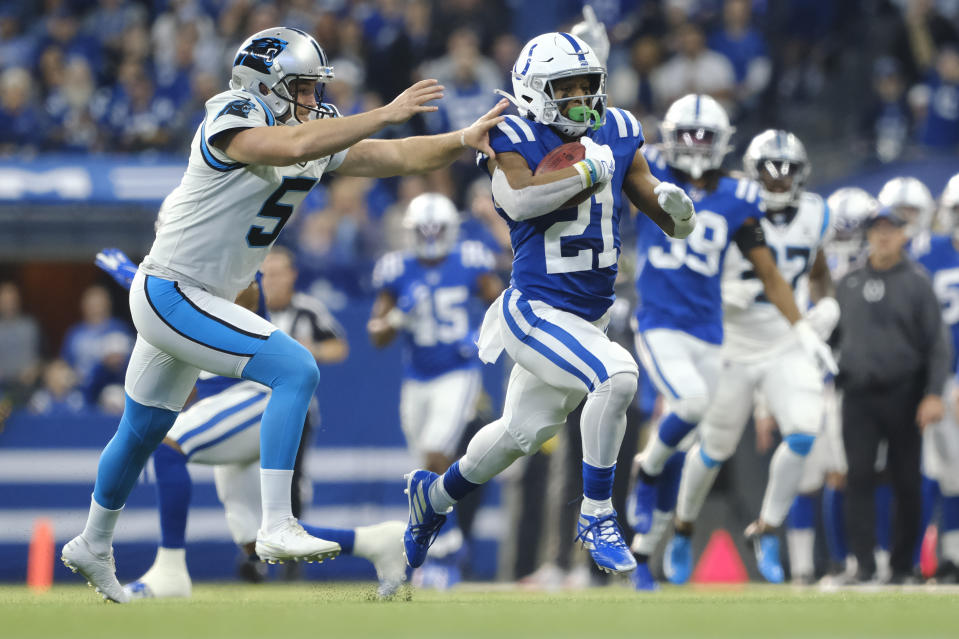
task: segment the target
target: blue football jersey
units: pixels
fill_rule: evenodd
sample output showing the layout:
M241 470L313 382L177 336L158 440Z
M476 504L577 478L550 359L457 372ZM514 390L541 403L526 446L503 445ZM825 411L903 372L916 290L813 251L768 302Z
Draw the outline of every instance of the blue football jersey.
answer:
M427 380L452 371L480 365L474 343L485 304L477 298L479 276L493 271L495 259L492 253L478 241L463 241L446 258L435 264L424 263L411 253L395 252L383 256L375 266L373 280L378 291L388 291L397 301L397 306L410 316L409 326L402 331L402 344L404 375L409 378Z
M951 236L941 235L933 235L929 240L924 252L917 256L919 263L926 268L931 277L934 290L942 308L943 320L950 328L953 344L954 361L952 370L959 371L959 253Z
M695 204L698 224L687 239L668 238L646 215L637 215L637 287L639 298L637 317L640 330L666 328L682 331L710 343L721 344L723 336L721 288L722 268L728 246L745 221L753 217L757 222L765 215L760 203L758 182L722 176L715 191L707 192L687 184L667 165L661 152L652 146L643 150L653 175L661 181L675 184L683 188Z
M610 146L615 159L616 171L609 185L575 208L561 209L533 219L518 222L511 219L497 205L497 210L508 223L514 255L511 285L528 297L575 314L589 321L599 319L612 304L615 298L613 290L621 244L619 229L620 212L625 208L622 188L636 152L644 143L642 128L632 114L620 109L608 108L604 126L588 135L598 144ZM549 151L565 143L550 126L509 114L506 120L490 131L490 146L497 153L515 152L522 156L533 172ZM487 171L486 157L481 155L478 164Z

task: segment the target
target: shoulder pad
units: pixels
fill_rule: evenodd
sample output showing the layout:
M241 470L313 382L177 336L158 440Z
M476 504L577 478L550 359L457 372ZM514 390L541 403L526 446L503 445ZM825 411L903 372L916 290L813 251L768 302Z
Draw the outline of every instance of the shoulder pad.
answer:
M271 126L275 123L275 117L262 101L253 94L244 90L229 90L216 95L206 102L207 116L211 123L224 116L233 116L238 118L264 120Z
M527 120L515 115L506 115L505 120L497 125L497 129L503 133L513 144L520 144L526 142L534 142L536 139L533 128Z
M748 178L741 178L735 181L737 182L734 195L738 199L744 200L749 203L757 203L760 187L758 183Z
M495 263L495 259L492 252L480 242L471 240L469 241L463 241L460 245L459 251L462 265L467 268L472 268L490 270L494 268Z
M403 275L405 268L405 256L402 252L396 251L387 254L381 257L374 268L373 277L373 282L375 287L380 288L394 282Z
M612 119L615 123L620 138L642 138L641 127L636 118L627 110L611 107L607 109L607 117L612 116Z

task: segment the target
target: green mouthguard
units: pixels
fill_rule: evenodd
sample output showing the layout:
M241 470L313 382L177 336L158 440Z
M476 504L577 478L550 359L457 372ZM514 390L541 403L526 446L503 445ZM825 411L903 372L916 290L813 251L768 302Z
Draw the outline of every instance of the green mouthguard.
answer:
M578 122L586 122L594 131L600 129L600 116L597 110L582 105L570 107L568 114L569 119Z

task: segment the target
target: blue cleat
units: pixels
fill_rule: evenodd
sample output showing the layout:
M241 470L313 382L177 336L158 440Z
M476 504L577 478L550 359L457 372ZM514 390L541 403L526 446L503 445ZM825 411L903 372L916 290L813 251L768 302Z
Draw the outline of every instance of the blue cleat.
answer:
M757 560L757 566L760 573L768 582L776 584L783 583L784 579L784 572L781 564L779 539L777 535L771 532L761 532L759 522L755 522L746 529L745 535L752 546Z
M628 520L634 531L639 534L647 534L651 528L653 520L653 512L655 508L657 495L657 487L655 481L648 483L638 478L629 499L631 508Z
M429 502L429 490L431 486L440 476L435 473L424 470L416 470L405 476L408 485L404 492L408 495L409 511L409 521L403 537L407 563L414 568L421 566L425 560L429 549L446 521L446 515L437 513Z
M581 541L583 545L590 553L594 561L600 569L608 573L619 573L628 572L635 569L637 564L624 539L614 512L597 517L581 514L578 523L578 533L576 540Z
M631 575L631 581L634 587L638 591L656 591L661 588L650 571L648 563L644 562L637 562L637 568Z
M693 568L691 541L689 536L677 533L670 539L664 552L663 565L664 573L670 582L677 585L685 584L690 579Z

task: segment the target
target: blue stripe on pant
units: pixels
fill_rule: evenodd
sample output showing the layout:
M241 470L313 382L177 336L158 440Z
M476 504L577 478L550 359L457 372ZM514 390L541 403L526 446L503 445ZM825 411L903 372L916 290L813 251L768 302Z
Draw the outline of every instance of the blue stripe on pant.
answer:
M503 315L510 330L518 340L537 351L560 368L581 380L591 393L594 389L594 384L582 371L532 336L524 333L511 315L508 301L512 295L508 293L503 298Z
M177 442L181 446L194 437L209 430L214 427L225 419L250 406L260 401L265 397L261 394L255 394L255 395L216 414L208 420L195 428L188 431L178 438Z
M145 279L144 293L150 306L160 319L176 333L198 344L218 351L237 356L250 357L257 352L269 336L252 333L230 324L205 312L194 304L179 288L176 282L148 275Z
M642 342L655 370L656 375L660 378L674 399L679 399L679 395L669 383L661 368L656 360L656 358L645 336L642 332L638 332L637 334Z

